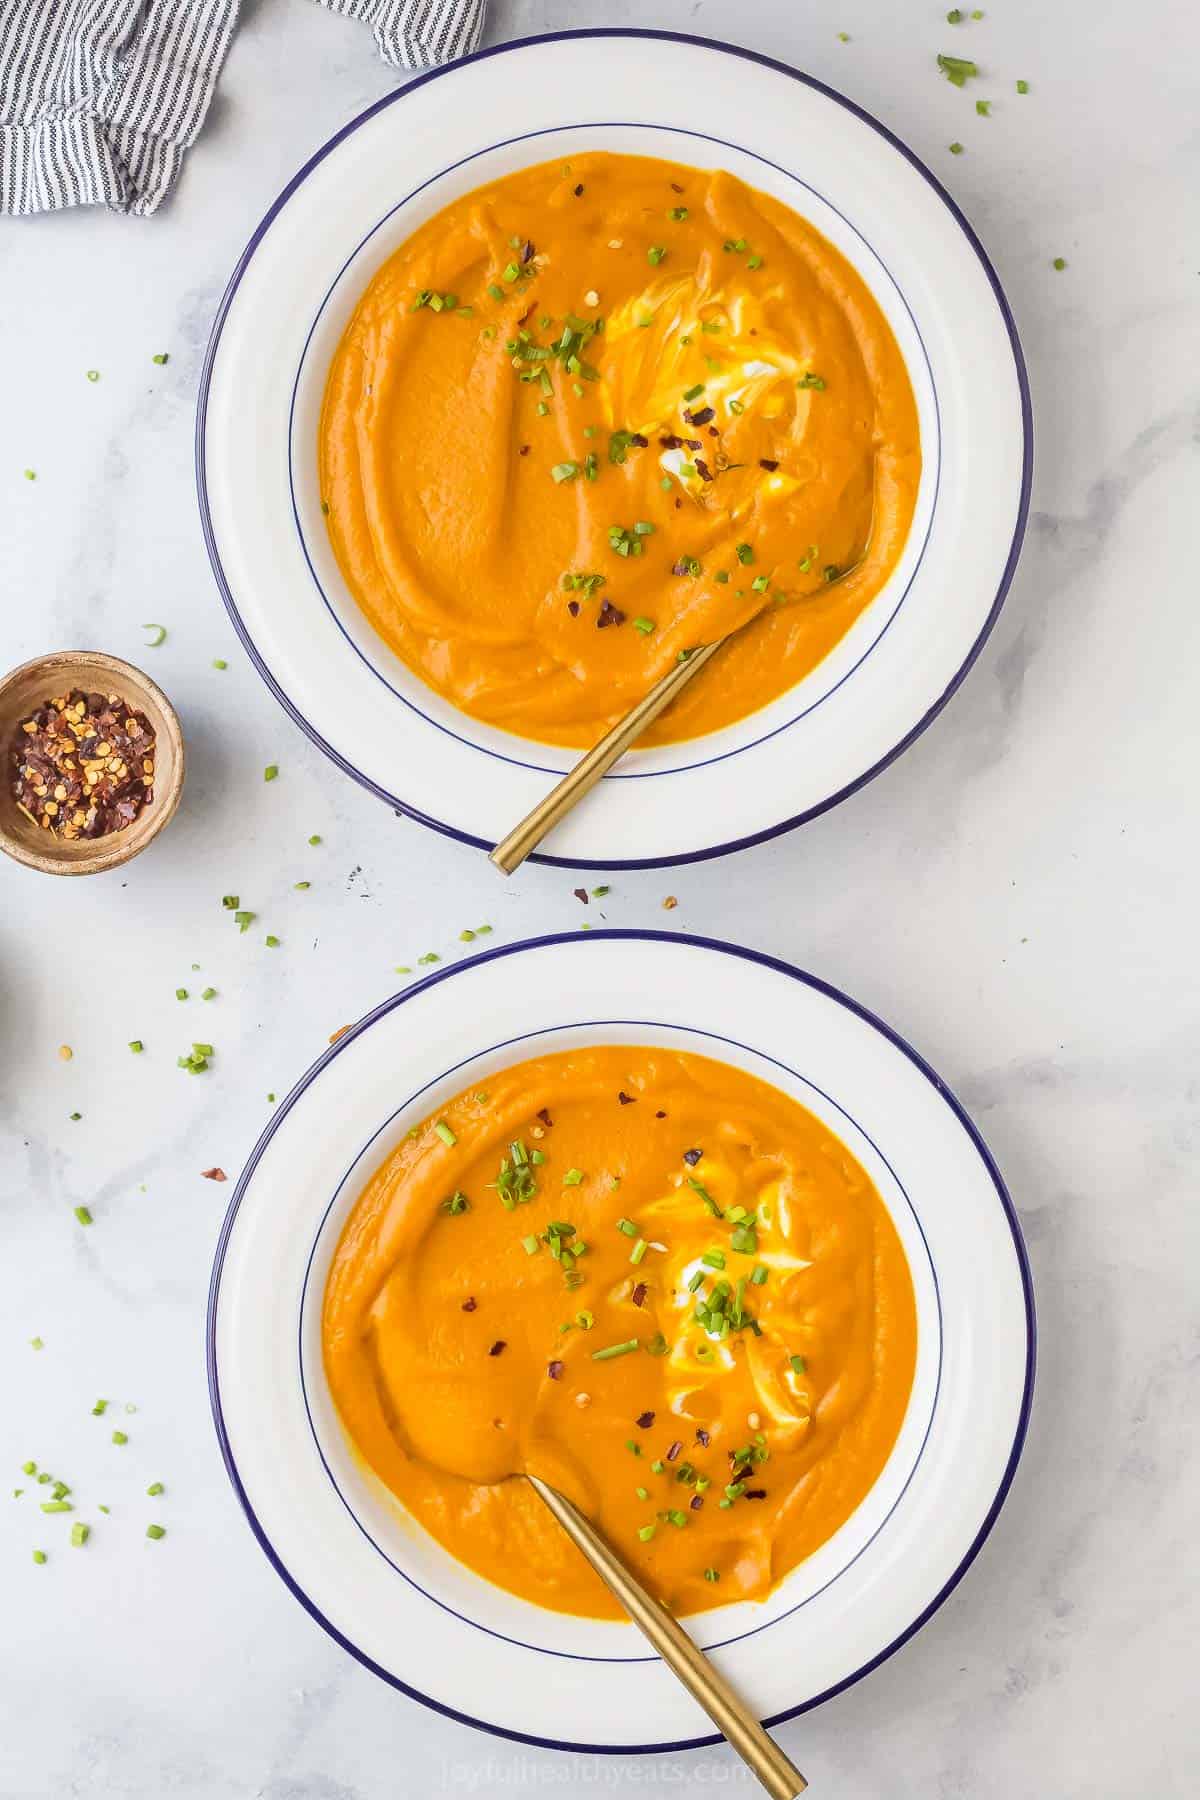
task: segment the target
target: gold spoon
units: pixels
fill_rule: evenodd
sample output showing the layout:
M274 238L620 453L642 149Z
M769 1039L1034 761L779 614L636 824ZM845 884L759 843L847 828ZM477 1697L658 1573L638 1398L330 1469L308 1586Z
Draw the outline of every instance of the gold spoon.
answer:
M689 1691L774 1800L794 1800L808 1787L805 1779L707 1659L669 1611L643 1587L581 1511L564 1494L526 1470L526 1477L558 1522L674 1674ZM706 647L709 655L717 646Z
M765 595L759 605L733 629L716 640L684 654L631 710L604 735L506 837L490 852L490 862L506 875L514 872L556 824L562 820L723 646L753 624L772 604ZM840 583L855 571L865 550L834 575L833 582Z
M685 660L677 661L657 683L579 761L506 837L491 851L489 861L505 875L513 873L559 821L566 816L729 639L744 627L744 623L726 636L692 651Z

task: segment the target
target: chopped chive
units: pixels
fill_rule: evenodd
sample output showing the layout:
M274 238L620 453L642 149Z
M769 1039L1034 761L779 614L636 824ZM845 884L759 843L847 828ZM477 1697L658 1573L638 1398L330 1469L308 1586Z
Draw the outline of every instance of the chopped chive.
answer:
M761 1286L766 1283L768 1276L767 1268L759 1263L752 1272L750 1279L752 1284Z
M135 1054L139 1054L143 1052L144 1048L144 1044L142 1040L131 1040L128 1044L129 1050Z
M635 1338L608 1346L592 1353L592 1360L609 1360L637 1350L639 1346L639 1340Z
M635 1243L631 1251L629 1260L631 1264L637 1266L643 1261L648 1249L648 1242L643 1238L639 1238Z
M807 1369L807 1361L805 1357L801 1355L793 1355L789 1357L789 1363L794 1373L801 1374L806 1373Z
M649 1524L638 1529L638 1537L643 1542L648 1542L655 1536L656 1528L655 1524Z
M741 543L736 546L736 555L739 562L745 565L753 564L755 558L752 546L747 543Z
M82 1522L74 1522L71 1528L70 1542L73 1547L81 1547L85 1545L90 1534L90 1527Z
M265 945L272 948L280 946L280 939L276 936L272 934L268 934L265 938Z
M649 635L653 633L656 627L654 621L643 616L639 616L633 620L634 628L643 635Z
M125 1432L118 1430L114 1430L111 1437L111 1442L117 1446L124 1446L128 1441L128 1436Z
M443 1118L435 1122L434 1130L441 1140L447 1147L454 1147L457 1142L457 1137L447 1122Z
M1023 79L1018 79L1015 84L1017 93L1021 95L1029 94L1030 89L1028 81Z
M93 1216L86 1205L79 1205L74 1208L74 1216L81 1225L88 1226L93 1223Z
M32 1553L32 1559L35 1564L42 1565L47 1562L47 1555L43 1550L35 1549Z
M977 114L981 116L986 117L990 115L991 102L989 100L979 99L975 101L975 109Z
M322 839L320 835L314 834L309 837L307 841L310 846L317 846L322 843Z
M617 1221L617 1229L627 1236L637 1238L640 1234L639 1227L630 1219L623 1217Z
M537 1236L532 1233L522 1238L522 1246L527 1255L531 1256L537 1253L539 1246L539 1240Z
M69 1512L74 1510L72 1503L65 1500L53 1500L46 1502L40 1503L40 1510L45 1514L56 1514Z
M963 153L964 146L958 141L954 141L948 147L951 154L959 155Z
M752 271L762 267L764 258L756 254L749 257L746 265L747 269Z
M189 998L188 989L180 987L175 990L175 996L178 1001L185 1001Z
M663 261L667 254L666 246L650 246L647 252L647 259L652 266L658 266Z
M143 624L142 629L155 634L146 640L147 647L160 647L167 637L167 630L163 625L151 622Z
M966 80L978 77L978 67L974 62L968 59L938 54L936 59L938 67L952 84L958 87L964 87Z
M159 1540L166 1536L166 1529L158 1524L149 1524L146 1530L146 1538L153 1540Z
M1066 259L1060 256L1058 256L1053 259L1052 267L1057 271L1061 271L1067 267Z
M264 781L269 782L273 781L278 777L279 771L278 765L270 764L265 767L263 777Z
M169 353L155 353L152 357L152 363L159 366L167 365L169 358Z
M160 1495L164 1492L164 1484L160 1481L156 1481L146 1488L146 1494L150 1497L156 1497Z
M220 658L213 659L212 666L216 670L223 671L228 668L227 660Z
M699 397L704 391L705 384L701 383L697 383L683 393L683 400L689 402Z
M560 484L576 479L579 473L579 466L577 462L570 461L559 463L553 466L551 471L552 477L556 484Z
M571 1168L562 1176L562 1185L565 1187L578 1185L583 1181L584 1177L583 1171L576 1168Z

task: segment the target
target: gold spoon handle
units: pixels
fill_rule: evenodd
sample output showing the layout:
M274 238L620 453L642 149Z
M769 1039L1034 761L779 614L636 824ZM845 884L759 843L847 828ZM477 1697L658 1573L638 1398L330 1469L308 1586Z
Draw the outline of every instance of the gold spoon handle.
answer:
M574 1543L629 1614L676 1677L683 1683L774 1800L796 1800L808 1783L669 1612L647 1592L583 1514L568 1498L532 1474L526 1477Z
M726 640L720 639L693 651L684 662L676 662L645 696L583 756L563 778L491 852L489 860L505 875L513 873L549 832L585 796L639 736L701 670Z

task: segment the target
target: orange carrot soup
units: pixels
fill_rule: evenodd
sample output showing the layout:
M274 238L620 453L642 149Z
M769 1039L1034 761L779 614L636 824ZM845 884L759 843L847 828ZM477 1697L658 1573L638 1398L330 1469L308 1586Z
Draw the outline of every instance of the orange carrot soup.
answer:
M644 736L644 743L684 740L740 720L793 687L840 641L895 568L911 525L922 465L915 400L900 349L869 288L832 243L786 205L722 172L599 151L523 170L467 194L427 222L380 267L362 295L331 364L319 430L320 491L333 547L351 593L377 634L427 684L467 714L530 739L575 746L591 742L685 652L755 620Z
M743 1071L693 1054L647 1047L595 1047L546 1056L500 1071L412 1131L374 1174L349 1215L327 1278L322 1326L326 1375L351 1444L415 1518L462 1563L515 1594L570 1614L620 1616L606 1590L519 1473L528 1469L569 1494L665 1603L680 1613L766 1596L787 1572L829 1538L862 1501L888 1459L905 1413L914 1376L917 1330L912 1280L898 1234L873 1184L843 1144L797 1101Z

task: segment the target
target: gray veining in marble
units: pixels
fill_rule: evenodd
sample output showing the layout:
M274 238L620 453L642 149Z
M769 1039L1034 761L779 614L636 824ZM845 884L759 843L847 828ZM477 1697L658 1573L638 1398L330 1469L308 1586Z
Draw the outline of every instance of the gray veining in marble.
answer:
M1029 359L1039 421L1033 523L1008 605L979 665L932 731L866 791L796 835L716 865L614 878L603 914L617 924L659 924L670 891L675 927L743 940L813 968L892 1020L956 1086L988 1137L1012 1188L1029 1240L1042 1318L1040 1385L1028 1450L1008 1505L975 1568L932 1624L858 1688L780 1732L819 1794L844 1800L1189 1799L1197 1792L1196 1582L1200 1073L1196 968L1197 468L1197 22L1193 6L998 0L956 32L933 0L740 0L492 0L487 41L578 23L653 23L737 40L809 69L876 113L927 158L978 227L1014 305ZM569 875L533 869L501 887L477 855L392 817L325 762L278 709L239 651L216 598L195 515L190 444L197 373L217 299L249 231L286 178L338 125L394 84L364 28L296 0L252 0L174 204L146 224L92 212L1 225L0 664L83 639L148 662L179 702L193 757L186 805L166 840L127 871L79 886L0 868L0 1002L4 1151L0 1198L0 1462L12 1487L31 1456L113 1508L79 1552L22 1500L0 1502L0 1792L17 1800L416 1800L432 1794L753 1792L726 1752L596 1762L515 1747L442 1719L388 1690L339 1651L297 1608L254 1544L223 1474L207 1411L201 1332L209 1263L226 1193L199 1171L239 1167L279 1092L424 949L454 956L457 926L490 918L498 941L580 923ZM933 71L935 52L971 49L997 104L986 121ZM235 934L218 900L235 890L284 940L277 955ZM191 1082L173 1059L197 1035L218 1045L211 1076ZM147 1546L145 1484L158 1477L167 1539ZM170 625L162 650L142 652L144 619ZM173 990L210 983L221 998L180 1005ZM70 1211L85 1200L97 1219L85 1232Z

